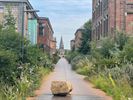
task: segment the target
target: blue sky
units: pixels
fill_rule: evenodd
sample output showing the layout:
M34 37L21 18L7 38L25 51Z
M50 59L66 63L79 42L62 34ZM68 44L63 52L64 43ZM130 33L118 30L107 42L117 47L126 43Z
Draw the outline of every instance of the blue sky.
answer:
M37 14L40 16L49 17L50 20L54 31L54 36L56 37L57 41L57 47L59 47L59 44L61 36L63 37L63 38L65 49L69 49L70 47L70 39L71 41L74 37L74 34L77 29L82 26L85 22L91 18L92 14L92 0L29 0L35 9L40 10L41 11Z

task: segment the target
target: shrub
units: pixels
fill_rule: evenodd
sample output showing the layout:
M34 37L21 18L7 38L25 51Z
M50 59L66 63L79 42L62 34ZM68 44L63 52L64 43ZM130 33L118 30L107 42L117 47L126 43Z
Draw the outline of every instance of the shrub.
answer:
M45 75L49 72L52 65L52 62L48 54L44 53L36 46L32 46L26 38L22 39L21 35L15 31L15 20L12 15L10 11L8 11L8 13L5 17L4 27L3 25L0 25L0 89L0 99L3 100L25 100L28 95L32 92L38 87L43 75ZM21 52L22 40L24 44L24 59L22 62L22 54Z
M5 50L9 50L13 52L14 52L19 55L20 58L21 56L21 45L22 39L19 33L17 33L13 30L9 30L11 29L7 30L9 29L5 30L2 30L0 33L0 48L3 48ZM27 45L28 43L28 42L25 38L24 40L24 45Z
M73 56L71 61L72 65L72 68L78 72L80 74L82 74L88 76L88 78L96 87L101 89L107 93L108 94L112 96L114 100L126 100L129 98L133 98L133 38L131 37L126 36L124 33L118 32L115 38L116 39L103 38L103 39L98 41L99 43L93 41L91 44L91 56L90 54L87 58L86 54L85 56L78 54L79 55L73 58Z
M4 80L2 81L6 83L13 84L14 83L12 77L13 74L17 74L15 72L17 68L17 62L18 58L16 54L8 50L6 50L0 49L0 76L1 80Z
M120 59L121 59L123 63L133 63L133 38L131 38L133 37L129 38L127 43L125 45L123 49L123 50L120 55Z
M128 40L128 36L123 32L116 32L115 41L116 45L117 43L117 48L119 48L119 50L123 50L123 48L127 42Z
M124 74L128 77L126 77L128 81L131 85L132 87L133 85L133 65L131 64L126 64L128 65L123 65L123 66L122 70L126 73Z
M58 53L57 51L54 55L53 53L53 57L51 58L53 63L56 64L57 63L59 59Z
M77 66L77 71L78 73L83 75L90 76L93 74L94 74L94 69L93 65L90 61L88 57L84 56L84 58L80 59L80 60Z
M70 64L71 62L75 57L79 55L80 54L76 51L72 51L74 52L69 52L66 57L66 59L67 59Z
M71 62L72 66L73 71L74 70L79 69L77 68L82 66L79 66L80 60L84 57L82 56L76 56L76 58L75 56Z
M101 48L100 46L99 50L100 53L103 57L108 58L111 56L110 51L113 51L115 47L113 40L112 40L108 38L104 38L101 42Z

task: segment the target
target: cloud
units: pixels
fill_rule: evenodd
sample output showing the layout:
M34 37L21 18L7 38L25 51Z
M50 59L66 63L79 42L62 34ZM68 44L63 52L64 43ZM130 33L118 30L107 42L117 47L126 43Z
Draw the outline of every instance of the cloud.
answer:
M92 10L92 0L29 0L35 9L36 9L40 10L39 15L40 16L44 16L49 17L55 33L54 35L55 35L58 41L57 45L58 43L59 45L61 34L64 38L64 40L65 46L66 48L70 48L69 43L70 45L70 40L74 38L74 34L76 30L77 29L81 26L88 20L91 18Z

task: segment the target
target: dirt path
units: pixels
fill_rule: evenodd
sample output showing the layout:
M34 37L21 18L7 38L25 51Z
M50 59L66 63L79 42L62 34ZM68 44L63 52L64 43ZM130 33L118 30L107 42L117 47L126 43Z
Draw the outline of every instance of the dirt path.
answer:
M77 74L71 70L71 65L69 65L67 61L65 61L67 60L63 58L61 59L60 59L55 68L55 71L53 73L43 80L43 83L40 89L41 90L37 90L36 93L38 96L33 100L112 100L112 98L108 96L106 96L106 94L98 89L95 89L91 86L93 85L89 83L85 81L84 82L84 77L80 75ZM50 86L52 81L54 81L55 80L62 80L69 81L71 82L73 86L73 90L70 96L64 97L53 97L50 90Z

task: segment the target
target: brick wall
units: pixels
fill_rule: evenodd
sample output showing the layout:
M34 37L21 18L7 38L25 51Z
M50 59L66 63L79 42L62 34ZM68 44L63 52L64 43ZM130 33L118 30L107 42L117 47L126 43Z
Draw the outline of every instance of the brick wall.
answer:
M75 34L75 49L77 50L81 45L82 32L83 30L82 29L78 29Z
M121 30L125 31L130 34L133 34L133 23L132 25L133 21L133 0L93 0L93 12L92 14L93 16L92 20L93 24L92 32L93 30L92 35L92 39L94 40L98 40L102 37L108 36L113 37L114 35L114 31L117 30Z
M54 51L55 53L56 47L56 41L53 36L53 32L51 28L50 23L48 20L48 18L43 17L39 19L39 26L40 28L40 24L42 28L43 26L43 28L42 32L44 33L40 34L41 30L39 28L38 30L38 37L37 42L38 40L37 44L41 47L45 49L45 51L49 52L51 55Z

